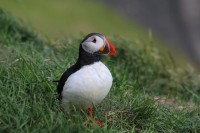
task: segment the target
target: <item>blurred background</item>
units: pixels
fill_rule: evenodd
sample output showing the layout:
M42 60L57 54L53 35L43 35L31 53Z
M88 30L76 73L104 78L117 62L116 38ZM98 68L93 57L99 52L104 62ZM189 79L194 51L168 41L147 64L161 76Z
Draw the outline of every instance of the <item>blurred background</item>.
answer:
M42 36L44 36L49 39L61 39L67 36L76 36L82 34L86 34L90 32L98 32L111 35L119 35L129 40L141 40L147 43L149 42L149 31L151 31L158 42L171 48L173 52L183 52L190 59L190 63L199 67L200 65L200 0L167 0L163 1L159 0L107 0L100 1L90 0L43 0L0 0L0 8L10 12L19 18L28 26L33 29Z

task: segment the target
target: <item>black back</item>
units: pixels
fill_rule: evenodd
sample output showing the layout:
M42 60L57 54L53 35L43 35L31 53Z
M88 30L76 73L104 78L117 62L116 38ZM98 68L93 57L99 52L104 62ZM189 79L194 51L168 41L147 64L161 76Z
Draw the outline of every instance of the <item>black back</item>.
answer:
M70 75L77 71L81 68L78 64L76 64L70 67L70 68L65 71L58 82L57 88L57 92L59 95L59 99L63 98L61 96L61 95L63 88L65 84L65 83Z
M85 66L86 65L90 65L94 63L95 62L100 61L101 57L99 53L94 53L92 54L87 52L83 49L81 45L80 44L79 53L79 57L76 63L64 72L59 81L58 82L57 88L57 92L59 95L59 99L60 99L63 97L61 96L63 88L65 84L65 83L70 75L81 69L81 67ZM88 35L87 38L89 37Z

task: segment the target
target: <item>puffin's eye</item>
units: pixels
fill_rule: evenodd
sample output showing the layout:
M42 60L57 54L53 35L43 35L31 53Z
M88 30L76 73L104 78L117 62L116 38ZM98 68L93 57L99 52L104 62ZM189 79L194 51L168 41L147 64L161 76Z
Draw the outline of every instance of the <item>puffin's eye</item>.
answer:
M96 38L94 38L92 42L95 43L96 43Z

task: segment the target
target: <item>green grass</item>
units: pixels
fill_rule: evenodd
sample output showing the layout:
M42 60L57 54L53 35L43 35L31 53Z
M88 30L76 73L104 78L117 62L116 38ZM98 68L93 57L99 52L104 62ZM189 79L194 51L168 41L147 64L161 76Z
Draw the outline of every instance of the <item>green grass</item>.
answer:
M80 0L58 0L54 1L44 0L43 1L37 0L28 0L30 1L22 0L0 0L0 7L6 10L10 11L21 19L29 26L31 26L38 32L43 35L45 35L49 38L59 38L67 36L65 35L76 36L81 33L88 33L96 31L106 34L113 34L117 33L117 35L123 36L130 39L134 38L134 37L142 39L146 33L142 32L138 27L129 22L124 18L114 13L97 1L93 1L87 0L84 1Z
M112 73L114 79L112 88L108 96L100 105L95 108L95 117L101 120L105 123L104 127L93 126L85 123L88 118L87 113L81 113L75 110L72 114L68 115L63 112L57 99L56 86L52 81L59 78L65 69L74 63L77 59L79 43L84 35L75 38L67 38L61 41L45 41L30 30L18 23L16 19L0 10L0 106L0 132L93 132L184 132L200 132L200 107L199 109L200 82L199 77L192 68L185 66L178 66L168 53L159 49L153 44L153 40L149 39L148 46L142 41L134 40L130 42L118 36L106 36L117 47L117 57L111 58L103 58L103 62L108 66ZM161 103L161 101L153 99L154 96L166 97L169 99L174 99L178 102L169 106ZM186 103L194 104L190 109L189 106L182 106ZM180 105L184 109L178 109Z

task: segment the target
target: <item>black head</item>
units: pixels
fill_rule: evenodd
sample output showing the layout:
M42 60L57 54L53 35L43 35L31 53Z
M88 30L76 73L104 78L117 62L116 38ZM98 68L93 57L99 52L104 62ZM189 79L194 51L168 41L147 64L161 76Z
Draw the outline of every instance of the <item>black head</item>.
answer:
M91 33L89 34L85 37L81 43L81 46L84 51L91 54L100 54L111 55L115 55L116 53L114 46L105 38L105 36L99 33Z
M78 61L83 65L86 65L91 64L95 62L100 60L101 56L101 54L104 54L108 56L115 55L116 53L114 46L105 38L105 36L99 33L90 33L83 39L80 45L79 53L79 57Z

